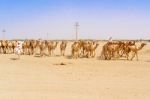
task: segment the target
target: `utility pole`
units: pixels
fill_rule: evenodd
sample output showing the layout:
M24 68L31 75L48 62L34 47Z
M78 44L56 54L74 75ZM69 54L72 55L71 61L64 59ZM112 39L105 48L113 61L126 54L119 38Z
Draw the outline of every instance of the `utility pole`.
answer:
M77 22L75 23L76 35L76 40L78 40L78 31L79 23Z
M49 38L48 36L49 36L47 32L47 41Z
M5 40L5 34L6 32L4 28L2 31L2 39Z

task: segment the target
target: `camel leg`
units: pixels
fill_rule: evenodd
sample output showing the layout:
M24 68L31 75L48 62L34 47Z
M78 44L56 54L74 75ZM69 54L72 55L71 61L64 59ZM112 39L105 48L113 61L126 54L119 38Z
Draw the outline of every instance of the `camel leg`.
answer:
M64 56L64 52L66 51L62 50L62 56Z
M126 52L126 57L128 61L129 59L129 53Z
M73 54L73 49L71 52L72 59L74 55Z
M49 56L51 56L51 50L52 49L48 48Z
M94 51L92 51L91 56L93 59L94 55Z
M135 53L137 60L138 62L138 53L137 52Z
M18 59L20 59L20 54L18 54Z
M62 57L62 50L60 48L60 54Z
M132 57L130 60L132 61L135 56L135 52L134 54L133 52Z

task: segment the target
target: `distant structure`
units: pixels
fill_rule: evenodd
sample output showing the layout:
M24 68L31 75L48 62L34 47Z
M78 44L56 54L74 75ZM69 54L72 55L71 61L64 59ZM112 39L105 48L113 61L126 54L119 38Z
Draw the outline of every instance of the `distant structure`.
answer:
M2 31L2 39L5 40L5 36L6 30L4 28Z
M76 36L76 40L78 40L78 31L79 23L77 21L75 24Z

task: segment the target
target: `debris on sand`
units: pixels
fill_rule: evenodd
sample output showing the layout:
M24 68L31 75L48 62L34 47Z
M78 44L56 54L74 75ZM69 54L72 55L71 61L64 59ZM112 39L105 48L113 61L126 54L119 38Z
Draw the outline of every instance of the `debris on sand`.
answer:
M53 64L56 65L68 65L66 63L62 62L60 63Z
M60 65L67 65L65 63L61 62Z

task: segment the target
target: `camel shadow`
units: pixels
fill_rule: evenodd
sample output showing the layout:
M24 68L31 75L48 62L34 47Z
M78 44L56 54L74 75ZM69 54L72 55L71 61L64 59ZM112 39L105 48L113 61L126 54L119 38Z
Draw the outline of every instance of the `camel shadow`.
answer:
M99 56L95 58L98 60L104 60Z
M45 57L49 57L49 55L47 54L43 54L43 56L40 55L40 54L36 54L33 56L38 58Z
M72 63L68 62L70 63L61 62L60 63L56 63L52 65L69 65L74 64Z
M10 60L19 60L19 58L10 58Z
M150 62L150 60L146 60L145 62Z
M38 55L34 55L34 57L40 58L42 56Z
M70 55L65 56L66 59L72 59L72 56Z
M55 55L56 57L60 57L62 55Z
M60 63L52 64L55 65L66 65L68 64L62 62Z

